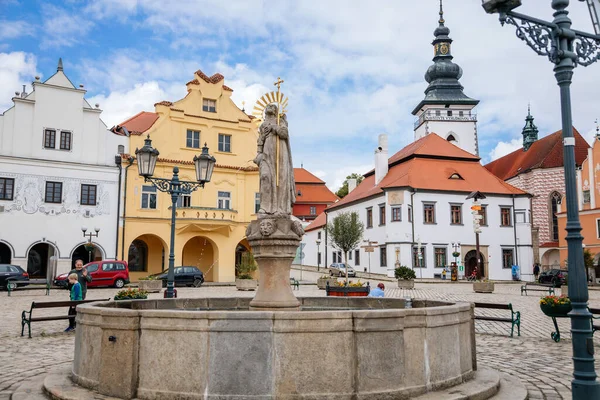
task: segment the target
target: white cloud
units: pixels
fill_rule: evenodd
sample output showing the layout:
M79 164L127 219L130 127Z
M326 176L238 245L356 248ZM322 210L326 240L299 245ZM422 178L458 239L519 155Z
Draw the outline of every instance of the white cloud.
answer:
M34 31L34 27L30 24L24 21L20 21L0 20L0 40L6 40L13 39L24 36L29 36L33 35Z
M514 139L509 142L505 142L501 141L497 143L496 147L491 151L489 156L491 162L506 155L518 149L522 148L523 144L521 139Z
M43 33L40 44L40 48L53 48L70 47L85 41L89 45L93 40L86 36L94 25L89 19L80 17L58 7L48 4L42 6L43 19Z
M31 82L31 77L36 74L36 58L31 54L20 52L13 52L9 53L0 53L0 112L4 112L9 107L13 105L11 99L14 95L15 90L21 92L23 84L27 84Z

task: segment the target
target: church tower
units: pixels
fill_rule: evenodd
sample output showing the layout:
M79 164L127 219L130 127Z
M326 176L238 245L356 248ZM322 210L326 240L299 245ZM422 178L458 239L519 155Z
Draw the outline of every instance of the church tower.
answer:
M523 151L527 151L531 146L534 142L538 140L538 129L534 123L534 119L530 112L530 106L528 106L528 115L525 119L526 123L522 131L523 141Z
M477 119L473 109L480 101L467 97L463 92L463 86L458 82L463 73L461 67L452 62L450 30L444 24L442 0L440 0L439 25L434 32L435 38L432 43L434 50L434 64L429 67L425 75L425 80L430 84L425 91L425 97L411 113L417 117L414 126L415 140L433 132L465 150L478 156Z

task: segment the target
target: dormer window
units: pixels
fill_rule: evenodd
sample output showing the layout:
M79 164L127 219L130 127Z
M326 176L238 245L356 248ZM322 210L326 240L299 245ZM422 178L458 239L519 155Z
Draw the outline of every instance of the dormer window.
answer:
M456 138L451 134L447 137L447 141L452 142L457 142Z
M203 111L208 112L216 112L216 100L208 99L203 99Z
M458 173L454 173L448 178L451 179L463 180L463 179Z

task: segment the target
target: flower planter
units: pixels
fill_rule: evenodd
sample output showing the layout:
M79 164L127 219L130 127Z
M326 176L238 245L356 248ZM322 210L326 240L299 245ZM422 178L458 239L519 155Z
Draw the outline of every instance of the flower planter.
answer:
M473 288L474 292L479 293L493 293L494 289L494 283L492 282L473 282Z
M398 288L407 289L413 289L414 287L414 280L410 279L409 280L403 279L398 279Z
M139 289L142 290L146 291L150 293L160 293L160 292L162 288L162 280L139 280L138 285Z
M560 304L556 305L546 304L540 304L541 309L544 314L550 317L567 317L567 315L572 309L572 304Z
M354 297L361 296L366 297L370 292L370 287L367 282L367 286L358 287L348 286L335 286L327 285L326 290L327 296L348 297Z
M336 284L337 280L336 278L319 278L317 281L317 285L318 289L325 290L328 283L330 286L334 286Z
M247 291L251 291L256 290L256 289L258 285L258 281L257 280L249 279L236 279L236 286L237 290Z

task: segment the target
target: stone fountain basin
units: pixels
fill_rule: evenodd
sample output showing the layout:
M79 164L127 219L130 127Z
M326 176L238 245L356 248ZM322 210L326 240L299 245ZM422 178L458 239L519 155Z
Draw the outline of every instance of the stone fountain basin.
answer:
M413 308L405 309L404 299L348 298L299 298L301 311L248 311L250 298L161 299L90 303L78 307L74 362L71 376L76 383L105 395L123 398L160 399L389 399L405 398L455 385L471 378L476 365L474 331L471 305L467 303L449 303L426 300L412 300Z

